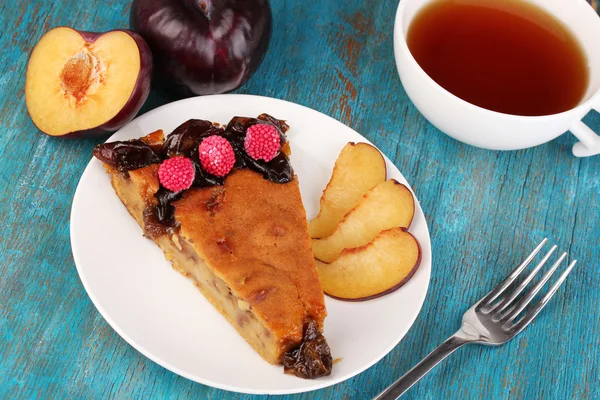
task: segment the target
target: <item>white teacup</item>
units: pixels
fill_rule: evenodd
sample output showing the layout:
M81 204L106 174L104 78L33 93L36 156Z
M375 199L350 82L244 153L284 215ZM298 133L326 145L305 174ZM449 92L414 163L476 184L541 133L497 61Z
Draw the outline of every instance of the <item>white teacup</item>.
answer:
M569 130L580 140L573 148L573 153L580 157L600 154L600 137L580 120L592 109L600 111L600 19L591 6L584 0L524 0L543 8L560 20L570 29L580 42L588 59L590 76L587 92L578 106L570 110L558 114L531 117L505 114L485 109L467 102L450 93L430 78L418 64L408 49L406 35L410 24L418 11L433 0L401 0L398 8L395 22L394 41L395 57L401 80L406 92L419 111L436 127L453 138L471 145L492 150L511 150L527 148L545 143Z

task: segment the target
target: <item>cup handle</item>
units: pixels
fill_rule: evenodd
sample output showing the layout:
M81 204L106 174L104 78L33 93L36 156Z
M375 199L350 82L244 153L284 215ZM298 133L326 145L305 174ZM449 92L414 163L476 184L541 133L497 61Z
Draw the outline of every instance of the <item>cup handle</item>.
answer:
M586 157L600 154L600 136L597 134L590 128L581 121L578 121L569 129L573 135L577 137L580 141L574 145L572 150L574 155L578 157ZM596 111L600 112L600 96L593 107Z

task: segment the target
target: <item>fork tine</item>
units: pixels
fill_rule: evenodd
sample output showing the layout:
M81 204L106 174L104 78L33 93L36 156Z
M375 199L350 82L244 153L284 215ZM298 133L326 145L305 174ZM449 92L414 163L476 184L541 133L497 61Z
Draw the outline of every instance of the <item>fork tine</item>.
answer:
M545 274L542 278L525 296L506 312L502 316L497 318L497 320L503 320L510 321L515 319L519 315L531 301L535 296L547 282L567 256L567 254L565 251L559 258ZM501 309L499 313L502 311Z
M500 307L494 317L495 320L500 320L501 318L500 313L504 310L511 305L511 304L533 279L555 251L558 248L555 244L550 250L536 266L522 282L517 286L513 292L492 307L489 308L488 312L493 312L496 308Z
M514 335L518 334L521 331L527 326L548 303L560 287L564 282L571 271L576 264L578 260L574 260L561 275L555 284L551 288L545 296L533 307L522 319L515 323L510 322L510 321L503 325L503 328L507 329L516 328Z
M548 239L544 238L542 241L526 259L510 274L507 278L484 297L481 301L482 304L489 306L491 302L495 300L499 295L503 293L506 289L519 275L529 264L535 257L539 252L543 246L547 243Z

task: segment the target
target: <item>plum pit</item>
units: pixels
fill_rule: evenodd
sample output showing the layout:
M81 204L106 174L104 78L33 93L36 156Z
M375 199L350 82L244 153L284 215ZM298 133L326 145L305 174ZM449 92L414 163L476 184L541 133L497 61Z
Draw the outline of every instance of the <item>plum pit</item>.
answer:
M61 87L65 95L74 99L77 104L83 102L88 95L93 93L93 88L98 86L101 79L100 69L101 65L96 56L86 48L74 55L66 62L60 74Z

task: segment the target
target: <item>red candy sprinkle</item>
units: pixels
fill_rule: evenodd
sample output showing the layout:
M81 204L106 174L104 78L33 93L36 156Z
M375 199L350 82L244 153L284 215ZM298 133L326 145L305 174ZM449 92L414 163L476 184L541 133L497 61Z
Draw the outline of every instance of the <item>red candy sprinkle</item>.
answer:
M202 167L209 173L219 177L222 177L228 174L234 166L236 160L234 151L228 140L220 136L213 135L203 139L199 146L199 156Z
M245 150L254 160L262 159L266 161L270 161L278 154L280 147L280 134L274 126L266 124L258 124L256 125L252 125L247 131L244 143Z
M174 192L178 192L190 188L195 178L195 170L192 161L188 158L181 156L177 156L165 160L160 166L158 171L159 181L165 188Z

